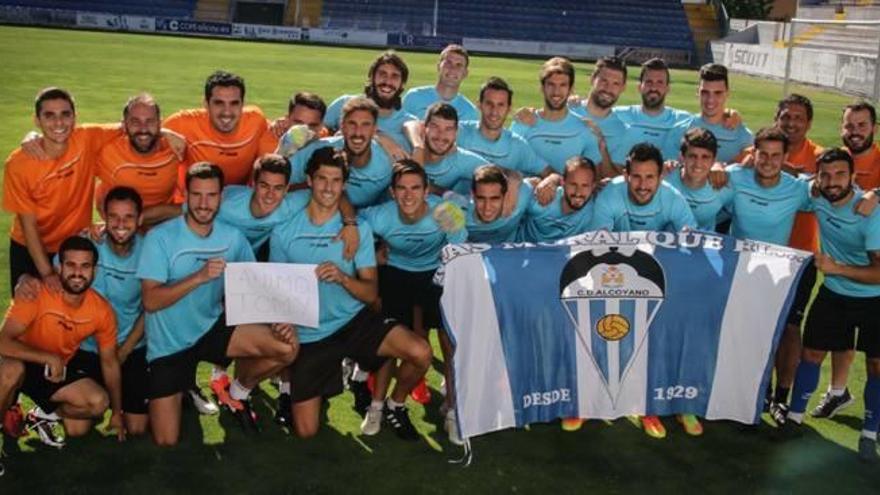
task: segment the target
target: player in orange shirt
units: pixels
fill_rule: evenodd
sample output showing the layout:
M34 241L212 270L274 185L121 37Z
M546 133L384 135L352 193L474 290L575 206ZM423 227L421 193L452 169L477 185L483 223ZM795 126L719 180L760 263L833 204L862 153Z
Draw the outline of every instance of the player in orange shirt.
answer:
M180 206L172 203L177 181L178 170L183 164L176 152L161 135L160 109L154 98L145 92L130 98L124 107L122 124L124 133L102 147L97 162L97 176L101 180L96 190L96 204L100 212L103 202L103 198L109 190L117 186L128 186L136 190L143 199L144 225L151 226L180 214Z
M59 247L61 291L53 291L44 286L34 300L15 299L7 314L0 333L0 411L5 413L19 390L29 396L44 412L58 414L62 419L68 436L81 436L89 431L92 419L101 417L109 405L113 408L109 426L115 429L120 440L125 436L122 412L120 368L116 352L116 319L108 302L90 288L98 259L97 250L89 239L73 236L63 241ZM103 378L107 386L107 391L75 368L67 369L68 362L85 339L93 335L98 343Z
M179 111L167 118L162 125L185 136L188 146L188 163L205 161L217 164L223 170L227 184L246 184L250 177L255 160L263 154L273 152L277 145L277 139L272 133L268 122L262 111L254 106L244 106L245 82L240 76L223 71L216 71L207 78L204 93L204 108ZM178 189L182 191L186 167L181 167L178 176ZM182 203L183 195L176 195L177 202Z
M91 219L95 166L99 150L106 142L120 135L119 126L91 126L77 127L74 100L66 90L52 87L39 92L35 101L35 123L43 133L36 140L44 158L34 157L20 147L11 153L5 164L3 194L3 209L15 215L10 236L9 260L10 264L10 288L14 287L20 275L27 273L42 278L50 290L61 291L61 284L49 261L64 239L90 226Z

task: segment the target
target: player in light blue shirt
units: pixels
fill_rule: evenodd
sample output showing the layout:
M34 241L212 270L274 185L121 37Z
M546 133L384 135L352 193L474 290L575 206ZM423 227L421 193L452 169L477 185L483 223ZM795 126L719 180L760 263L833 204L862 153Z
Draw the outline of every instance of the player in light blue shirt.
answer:
M389 137L398 145L408 150L409 144L403 132L403 126L405 122L419 119L402 108L401 97L409 74L408 67L400 56L393 51L389 50L379 55L373 62L368 71L367 84L364 91L366 97L376 103L379 108L377 124L379 131ZM332 133L341 128L342 110L345 103L357 95L343 95L333 101L327 109L324 119L324 124Z
M457 146L476 153L488 161L507 169L517 171L526 176L543 176L550 172L544 160L540 158L523 138L515 135L503 126L511 108L513 91L503 79L491 76L482 86L480 92L480 121L460 121L457 138Z
M858 446L859 455L864 461L877 462L877 432L880 425L880 324L875 314L880 301L880 212L874 210L869 216L861 216L854 211L859 195L854 184L854 163L850 154L840 147L824 151L817 159L818 180L821 197L812 200L820 229L821 253L816 254L815 264L825 275L824 282L815 299L806 321L804 333L804 345L793 388L791 406L785 426L802 423L807 404L819 381L821 364L828 351L844 351L857 348L866 354L867 381L864 388L865 416ZM834 395L829 391L822 401L834 401L837 411L854 400L847 388ZM854 338L858 327L858 345Z
M653 58L642 64L640 73L638 90L641 96L642 104L615 107L613 111L629 128L631 139L636 142L648 142L659 148L663 148L666 142L667 135L671 129L693 117L691 113L666 106L665 99L670 89L670 76L669 69L665 61L659 58Z
M717 143L712 132L701 128L691 128L684 136L681 145L681 158L682 166L673 170L666 176L665 181L684 196L694 215L699 229L706 231L714 231L719 213L731 204L733 199L733 191L731 187L713 188L708 179L710 170L715 162L715 154L717 150Z
M466 227L469 242L484 243L516 242L521 223L529 208L535 201L532 188L527 181L508 180L503 169L495 165L486 165L478 168L474 173L471 198L466 210ZM513 209L509 214L504 214L504 205L509 187L518 187L519 189Z
M606 185L597 199L590 230L629 231L666 231L673 232L696 228L697 223L684 197L675 189L661 180L663 164L659 149L648 143L641 143L632 149L627 159L624 176L613 179L610 184Z
M541 158L556 172L561 174L568 159L574 156L583 156L595 163L601 163L602 159L598 139L568 107L568 100L574 84L574 66L566 58L554 57L544 63L540 78L542 91L544 98L544 108L536 113L534 126L514 121L510 128L513 133L523 137Z
M427 342L396 321L384 319L367 307L377 301L378 287L375 253L372 242L361 242L353 259L347 261L343 256L341 244L333 241L344 220L338 208L349 172L345 158L322 148L309 159L306 170L311 197L308 207L287 223L275 229L270 239L270 262L315 264L319 287L319 323L317 327L299 327L299 334L302 345L298 358L291 367L294 432L301 437L313 437L319 429L322 398L342 393L341 362L346 356L353 359L365 370L379 370L388 358L401 359L396 386L386 401L384 386L375 386L373 399L386 402L378 414L368 415L364 424L378 429L383 418L394 427L397 434L404 438L416 440L419 436L412 425L403 402L411 390L424 375L430 364L431 350ZM373 230L362 222L359 226L362 239L369 239Z
M137 276L142 282L143 305L146 311L147 358L150 363L150 419L154 439L158 445L175 445L179 437L181 394L191 386L198 362L203 360L226 365L232 359L245 358L236 364L236 377L220 401L247 428L257 429L248 398L251 390L263 379L273 375L293 362L298 349L295 329L289 324L227 326L223 311L224 287L222 277L227 262L254 262L254 255L247 240L239 230L215 220L220 205L224 174L217 165L200 161L189 168L186 175L186 213L151 230L144 239Z
M668 133L663 149L664 158L671 160L677 158L682 136L689 128L698 127L710 130L715 136L718 143L717 160L723 163L732 163L741 161L752 142L752 133L741 123L732 129L725 126L725 106L730 93L727 68L722 65L709 63L700 68L700 80L698 91L700 101L701 113L690 120L679 124Z
M351 166L351 172L346 191L347 201L355 207L359 208L376 204L381 201L390 184L391 172L391 158L381 145L373 140L379 110L375 103L364 97L357 97L349 100L343 108L342 135L318 140L306 146L291 157L291 183L301 185L306 183L306 164L316 149L327 146L340 150L344 150Z
M526 210L518 236L520 240L531 242L551 242L588 231L594 214L595 201L591 201L596 183L596 166L588 159L576 156L569 159L563 172L563 185L559 187L553 200L544 207L535 200L531 201Z
M441 52L438 67L438 83L433 86L425 86L413 88L407 91L403 98L403 110L421 119L425 118L428 107L437 102L442 102L452 105L456 110L462 121L479 120L479 115L474 104L460 93L460 86L468 74L469 56L465 48L456 44L450 44Z

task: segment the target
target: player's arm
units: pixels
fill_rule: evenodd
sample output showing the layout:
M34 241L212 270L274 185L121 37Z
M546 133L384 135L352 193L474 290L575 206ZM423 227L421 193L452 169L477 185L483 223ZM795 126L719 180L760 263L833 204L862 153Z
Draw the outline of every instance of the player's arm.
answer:
M25 238L25 243L29 254L33 260L40 276L44 283L52 290L57 291L61 291L60 279L52 266L38 231L36 215L28 213L21 213L17 215L22 227Z
M117 437L120 441L125 439L125 430L123 421L121 379L120 363L117 357L117 351L115 345L99 347L99 355L102 374L104 382L110 398L111 409L110 428L116 431Z
M421 120L411 120L403 123L403 134L410 143L413 150L412 155L412 159L424 166L425 158L424 124Z
M56 383L62 381L65 364L62 359L57 355L37 349L18 340L18 338L26 332L27 325L12 318L7 317L3 323L2 329L0 329L0 356L17 360L46 365L50 370L49 380Z
M354 297L364 303L369 305L376 301L378 294L378 272L376 267L359 268L356 273L356 277L351 276L342 271L337 265L331 262L326 262L319 265L315 270L319 280L330 283L336 283L340 285Z
M212 258L205 262L201 269L178 281L166 285L156 280L142 279L142 296L144 309L149 312L154 312L168 307L174 304L193 290L201 285L219 277L223 274L226 263L223 258Z
M409 156L405 149L404 149L388 135L381 132L377 132L374 137L376 141L385 152L391 159L393 163Z
M133 326L132 330L121 345L117 349L117 358L120 365L124 363L135 347L142 339L144 335L144 313L141 313L138 317Z
M339 208L343 223L343 227L335 239L340 240L344 243L343 252L343 257L347 260L351 260L356 253L359 246L360 240L357 224L357 212L345 193L340 199Z
M880 251L868 251L869 264L862 266L842 263L823 253L817 253L815 256L815 262L817 269L828 275L833 275L842 276L859 283L868 284L880 284Z

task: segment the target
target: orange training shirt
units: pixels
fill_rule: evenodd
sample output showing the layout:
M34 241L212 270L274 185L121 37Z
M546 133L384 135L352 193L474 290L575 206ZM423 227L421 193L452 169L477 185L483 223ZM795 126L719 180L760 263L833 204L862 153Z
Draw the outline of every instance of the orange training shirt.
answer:
M178 176L178 170L182 165L164 138L160 137L155 150L148 154L138 153L131 144L127 135L122 134L101 148L97 163L97 175L101 182L98 188L97 197L102 199L111 188L118 186L126 186L134 188L141 196L145 208L172 202Z

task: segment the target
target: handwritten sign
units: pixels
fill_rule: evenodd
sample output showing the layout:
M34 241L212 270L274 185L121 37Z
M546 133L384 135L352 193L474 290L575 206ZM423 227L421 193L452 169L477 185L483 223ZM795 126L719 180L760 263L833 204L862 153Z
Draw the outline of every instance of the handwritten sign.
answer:
M319 319L319 306L318 281L315 272L316 265L308 264L264 263L229 263L225 271L226 325L234 325L250 323L291 323L302 326L317 327Z

